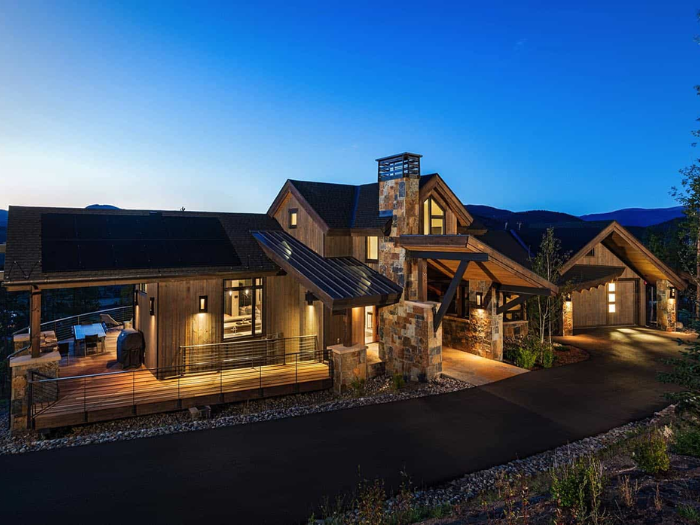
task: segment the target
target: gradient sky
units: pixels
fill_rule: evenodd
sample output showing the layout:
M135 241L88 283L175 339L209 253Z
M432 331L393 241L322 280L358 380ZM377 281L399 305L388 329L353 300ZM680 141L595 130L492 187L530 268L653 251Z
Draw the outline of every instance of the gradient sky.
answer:
M700 82L700 48L692 39L700 30L695 18L700 1L592 2L414 2L278 2L225 3L16 1L0 0L0 209L12 205L84 206L96 202L131 208L265 212L286 178L362 184L376 180L376 158L408 150L423 154L423 173L438 171L463 201L519 210L541 208L580 214L637 206L656 207L675 205L667 191L680 180L677 171L700 153L689 146L700 103L692 87Z

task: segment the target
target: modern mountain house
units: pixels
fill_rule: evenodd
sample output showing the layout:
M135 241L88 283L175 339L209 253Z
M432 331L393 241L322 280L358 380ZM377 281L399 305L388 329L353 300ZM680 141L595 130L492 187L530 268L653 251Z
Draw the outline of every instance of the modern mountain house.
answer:
M531 271L530 246L538 246L542 231L489 230L473 218L439 174L421 175L421 155L405 153L378 159L376 181L359 186L287 180L266 214L215 213L22 207L10 206L4 280L7 290L30 292L30 328L14 337L17 350L12 357L12 427L41 429L332 387L341 391L353 381L386 372L418 381L434 379L443 372L443 346L502 361L504 337L524 335L528 329L524 303L530 296L556 296L559 287ZM579 326L657 323L661 328L674 329L673 291L684 283L620 226L614 223L595 232L570 234L574 252L558 285L574 285L566 333ZM133 306L118 312L96 312L61 320L41 319L42 294L52 289L114 285L133 285ZM645 297L662 297L646 308ZM569 243L568 229L561 232Z

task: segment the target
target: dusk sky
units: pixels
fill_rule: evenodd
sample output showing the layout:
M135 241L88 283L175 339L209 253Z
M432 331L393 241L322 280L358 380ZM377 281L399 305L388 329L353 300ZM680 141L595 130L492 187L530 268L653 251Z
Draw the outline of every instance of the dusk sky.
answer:
M695 17L700 1L642 2L416 2L225 3L0 1L0 209L12 205L84 206L100 202L128 208L265 212L287 178L358 184L376 181L376 158L404 151L423 154L423 173L438 171L464 202L521 210L537 208L581 214L631 207L661 207L674 205L668 189L679 182L678 170L700 155L690 144L700 105L692 86L700 83L700 48L692 39L700 30Z

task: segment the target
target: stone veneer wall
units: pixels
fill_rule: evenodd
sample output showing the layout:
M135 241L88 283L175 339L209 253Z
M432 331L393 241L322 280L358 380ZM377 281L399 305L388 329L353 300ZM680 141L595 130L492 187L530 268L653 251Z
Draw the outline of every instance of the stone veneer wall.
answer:
M431 380L440 376L442 369L442 325L436 332L433 328L434 308L438 307L437 303L431 302L402 301L396 305L382 309L380 316L379 335L386 365L387 372L394 374L399 373L413 381L422 380Z
M661 280L656 282L657 298L657 319L658 327L663 330L672 332L676 330L676 324L677 320L676 307L677 299L671 299L669 291L670 285L668 280Z
M504 339L512 339L524 337L528 334L529 324L527 320L517 321L503 322L503 335Z
M29 389L29 377L31 370L53 378L59 376L59 362L61 357L58 350L34 359L29 356L14 357L10 361L12 378L11 389L11 431L21 431L29 428ZM58 394L57 390L54 392L43 388L41 397L33 401L40 402L47 402L54 401ZM35 392L35 396L40 395Z
M333 364L333 385L334 389L337 393L341 393L345 391L352 385L353 381L363 381L367 379L368 375L367 355L366 354L367 347L363 344L359 344L351 347L346 347L342 345L336 345L329 348L332 352Z
M573 301L568 301L564 300L562 307L562 336L574 336L573 310Z
M465 351L483 357L503 361L503 314L497 314L497 292L491 287L491 281L470 281L469 288L470 319L464 319L446 316L443 321L443 345L447 347ZM488 299L487 294L491 296L490 302L483 308L477 308L476 303L476 292L482 292L485 303Z

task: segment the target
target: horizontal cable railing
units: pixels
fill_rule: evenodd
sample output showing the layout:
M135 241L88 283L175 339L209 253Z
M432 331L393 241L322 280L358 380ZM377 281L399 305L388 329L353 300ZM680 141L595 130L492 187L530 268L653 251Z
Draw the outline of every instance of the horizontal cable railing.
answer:
M209 344L181 346L178 358L178 364L187 373L203 372L221 369L225 370L267 364L286 364L287 356L294 355L301 361L314 359L317 351L317 339L315 335L293 337L265 339L257 339Z
M173 402L173 406L164 406L162 410L182 408L179 402L184 399L206 396L219 396L217 403L236 400L225 395L242 391L303 383L329 379L332 375L330 363L324 362L324 353L320 351L306 352L265 357L260 356L248 357L246 366L242 357L235 368L229 368L223 362L217 367L210 363L208 371L186 375L181 367L131 370L71 377L48 378L35 376L30 382L30 394L32 406L32 420L41 414L60 415L136 406L148 404ZM215 402L207 398L207 403ZM157 379L166 376L170 379Z
M107 315L120 324L133 319L133 305L124 306L100 310L67 317L41 323L41 327L42 331L51 330L55 332L58 341L63 341L73 338L72 326L84 323L97 323L102 322L102 315ZM15 331L12 335L24 334L29 332L29 327Z

